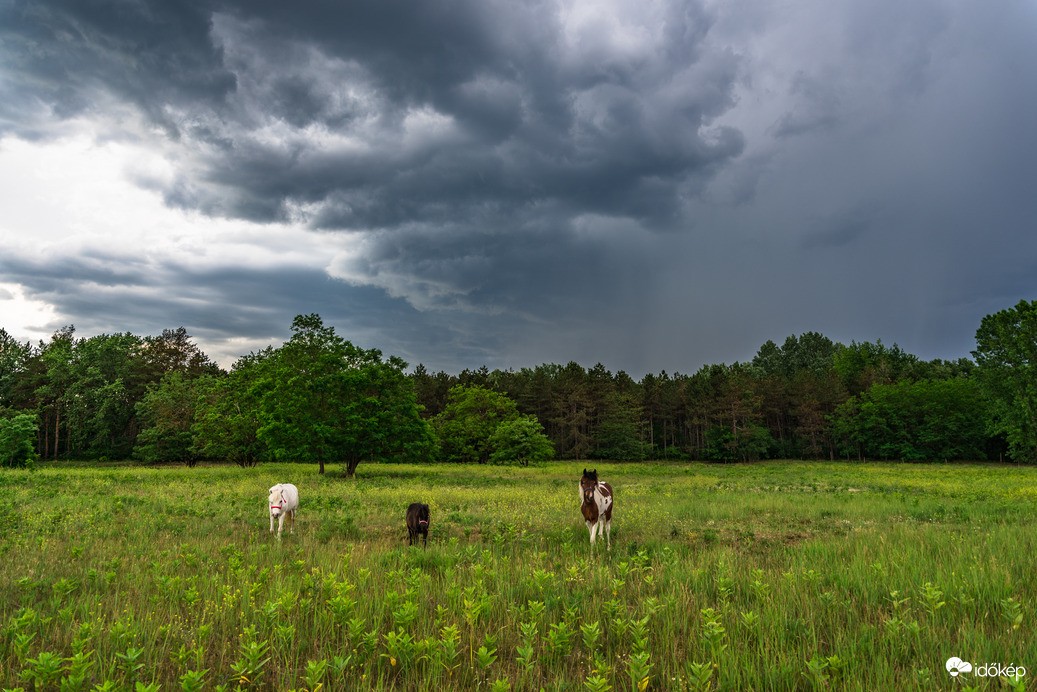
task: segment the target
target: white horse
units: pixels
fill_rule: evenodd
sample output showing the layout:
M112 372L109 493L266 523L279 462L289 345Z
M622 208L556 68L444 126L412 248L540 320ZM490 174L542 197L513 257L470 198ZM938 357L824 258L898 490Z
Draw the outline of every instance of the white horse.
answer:
M290 533L294 533L294 522L299 503L298 489L292 484L277 484L270 488L268 501L270 516L270 531L274 533L274 523L277 519L277 538L280 539L286 514L290 517L289 527Z

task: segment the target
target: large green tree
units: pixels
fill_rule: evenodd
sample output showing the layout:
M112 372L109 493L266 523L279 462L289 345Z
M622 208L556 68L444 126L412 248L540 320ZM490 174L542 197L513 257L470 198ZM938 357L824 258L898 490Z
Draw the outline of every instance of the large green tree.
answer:
M387 459L401 455L411 458L424 456L431 447L432 439L428 424L421 419L412 381L402 372L407 364L395 356L383 361L380 350L363 350L336 335L333 328L325 326L317 314L296 316L292 325L293 337L273 353L263 369L264 374L256 388L259 399L259 438L277 459L287 461L316 461L322 474L328 462L345 463L347 475L352 476L361 461Z
M991 407L993 431L1007 438L1010 456L1016 461L1032 463L1037 461L1037 301L1022 300L1014 307L984 317L976 333L977 349L972 352L977 364L976 377Z

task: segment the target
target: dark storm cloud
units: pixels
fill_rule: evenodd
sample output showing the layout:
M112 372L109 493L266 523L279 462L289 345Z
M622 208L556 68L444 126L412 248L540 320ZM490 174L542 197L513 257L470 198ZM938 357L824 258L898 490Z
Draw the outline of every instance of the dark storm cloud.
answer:
M607 32L566 36L554 4L471 2L441 3L350 3L319 5L251 2L90 4L73 2L14 5L5 12L5 52L15 60L24 89L65 116L88 109L103 93L129 101L183 142L195 164L166 195L170 202L254 220L285 220L300 205L310 205L314 227L352 230L467 219L472 199L497 207L507 219L530 205L550 201L564 214L593 212L669 223L677 214L685 187L742 150L741 135L730 129L704 136L703 126L730 105L736 64L729 56L702 60L700 45L713 20L697 3L674 3L626 57L612 50Z
M760 0L595 3L485 0L288 3L272 1L90 2L0 2L0 134L40 140L61 135L58 125L76 117L96 123L97 138L132 141L161 151L172 173L132 172L135 184L161 193L167 205L216 217L300 226L344 242L323 261L260 269L226 266L202 270L132 250L0 258L2 274L69 315L93 314L98 324L201 325L212 334L285 335L292 314L314 311L372 340L356 340L445 367L534 364L546 360L602 361L635 373L750 357L761 342L813 329L847 341L881 338L927 357L965 355L981 315L1037 294L1033 270L1037 131L1031 121L1037 109L1037 10L1023 2L800 0L780 5Z
M177 126L163 111L164 104L189 101L217 103L235 88L234 75L221 67L220 50L210 41L211 10L196 3L87 3L70 0L63 2L6 2L0 11L7 96L3 111L16 133L34 135L32 121L23 117L41 105L58 117L72 117L96 110L98 96L106 94L132 102L171 134L177 135Z

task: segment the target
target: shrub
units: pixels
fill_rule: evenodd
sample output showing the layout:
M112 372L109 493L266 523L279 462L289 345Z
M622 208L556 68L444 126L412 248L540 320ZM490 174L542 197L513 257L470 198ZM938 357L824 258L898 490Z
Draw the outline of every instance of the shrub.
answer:
M29 414L20 414L8 419L0 419L0 466L10 467L19 466L31 466L36 460L35 444L37 433L37 423L36 416Z
M494 464L521 463L526 464L530 461L545 461L554 457L554 447L544 433L543 428L534 415L501 422L488 440L493 451L489 459Z

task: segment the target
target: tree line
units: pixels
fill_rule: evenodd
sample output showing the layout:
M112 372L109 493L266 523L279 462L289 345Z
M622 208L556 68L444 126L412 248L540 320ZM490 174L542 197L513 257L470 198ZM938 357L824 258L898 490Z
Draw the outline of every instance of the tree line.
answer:
M419 402L432 414L443 408L452 387L479 387L501 393L515 402L520 412L534 415L542 424L559 458L638 460L649 458L725 461L748 461L773 458L946 460L953 459L995 459L1004 452L1003 439L990 431L989 416L974 375L976 367L972 361L924 361L880 342L841 345L815 332L788 337L781 346L768 340L749 363L706 365L693 374L648 374L637 382L624 372L613 373L600 364L588 369L572 361L566 365L547 364L522 370L466 370L456 376L426 372L420 365L413 374Z
M0 328L0 464L10 465L40 459L137 459L143 462L225 460L247 466L270 460L342 464L349 476L363 460L519 463L546 458L623 460L666 459L741 461L775 458L878 460L992 460L1037 461L1037 302L1023 302L982 319L972 359L926 361L880 341L840 344L814 331L787 337L781 345L767 340L750 362L708 365L691 374L648 374L638 380L600 365L544 364L532 368L431 373L420 363L409 374L402 359L352 345L314 314L295 317L288 341L241 357L227 372L213 363L181 328L143 337L128 333L79 338L71 326L36 344L20 343Z

